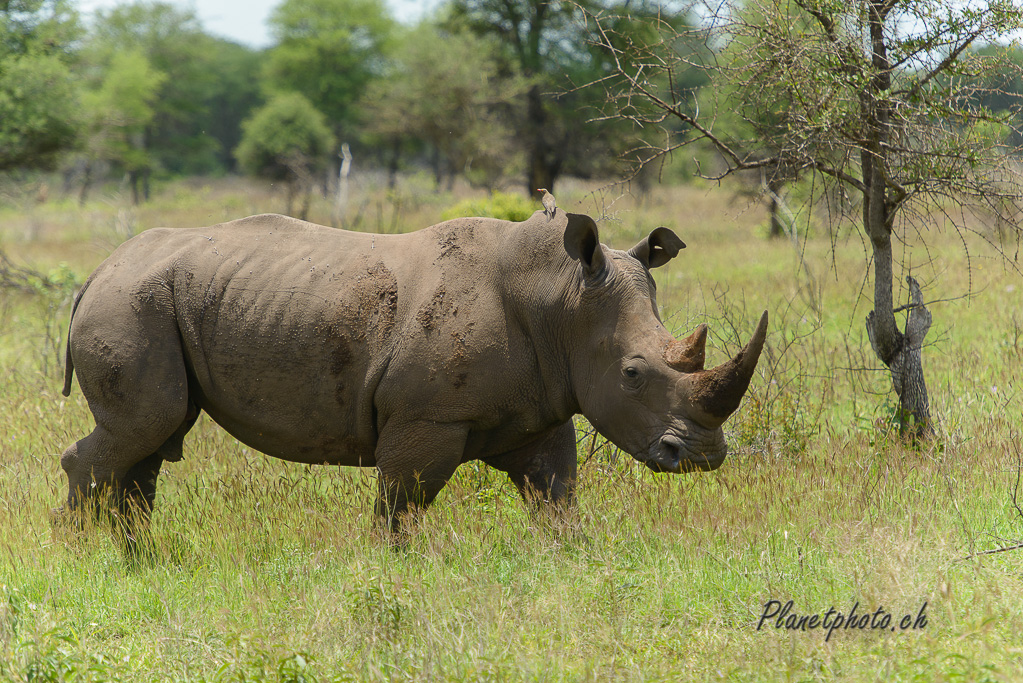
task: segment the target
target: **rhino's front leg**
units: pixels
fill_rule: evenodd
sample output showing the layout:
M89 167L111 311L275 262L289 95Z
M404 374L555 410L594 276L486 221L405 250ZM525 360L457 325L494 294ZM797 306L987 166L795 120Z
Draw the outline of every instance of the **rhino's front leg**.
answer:
M573 422L569 421L554 428L538 441L510 452L485 460L489 465L507 473L526 502L535 509L567 506L573 502L577 473L576 437Z
M443 424L430 421L415 421L396 423L392 421L381 431L376 450L376 463L378 471L378 496L375 508L377 513L388 525L392 531L399 531L406 518L426 508L448 481L461 461L468 432L467 427L457 424Z

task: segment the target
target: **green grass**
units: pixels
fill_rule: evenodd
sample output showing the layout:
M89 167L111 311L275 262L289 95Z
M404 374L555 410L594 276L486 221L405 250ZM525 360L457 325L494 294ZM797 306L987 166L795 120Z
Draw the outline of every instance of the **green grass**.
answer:
M1018 680L1023 674L1023 550L961 560L970 553L1023 540L1023 519L1011 499L1022 458L1023 282L974 240L972 271L967 271L961 245L940 223L934 223L929 260L919 243L905 246L928 299L971 298L932 304L934 322L924 360L940 437L924 447L910 447L885 431L895 403L888 378L869 351L863 326L870 288L863 289L864 247L854 231L843 229L833 258L823 229L803 246L812 281L800 269L791 243L758 238L762 210L732 201L727 189L661 189L641 202L625 197L601 224L604 241L625 249L658 224L674 227L690 247L656 276L666 324L678 335L705 321L711 325L710 362L718 362L747 339L761 309L771 311L771 332L752 392L725 429L733 452L717 472L681 477L657 476L606 446L581 437L578 509L562 521L530 518L505 478L483 467L463 466L403 549L394 549L372 523L373 472L286 464L246 449L204 417L186 439L185 461L164 466L153 523L154 560L130 568L106 528L77 533L50 527L49 512L67 494L58 454L93 425L81 392L62 397L61 337L67 322L67 293L59 288L32 294L0 294L0 681L637 680ZM128 233L157 225L197 225L282 207L250 184L229 181L169 184L146 208L128 209L113 195L82 207L56 202L24 211L0 209L0 242L15 259L47 273L63 262L82 278ZM467 194L429 193L412 181L391 193L370 186L354 197L349 220L363 207L361 229L426 226ZM756 624L770 599L791 600L800 615L884 609L899 619L926 604L927 627L903 631L792 631ZM559 207L601 213L587 187L566 182L558 191ZM330 206L314 203L312 219L328 223Z

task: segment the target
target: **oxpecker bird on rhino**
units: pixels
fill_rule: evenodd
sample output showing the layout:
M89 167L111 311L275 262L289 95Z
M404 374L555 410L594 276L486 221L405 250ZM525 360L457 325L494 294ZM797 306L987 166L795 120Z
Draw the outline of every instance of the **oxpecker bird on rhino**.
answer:
M718 468L727 454L721 424L737 409L753 375L767 333L766 311L748 344L735 357L712 369L704 369L706 325L679 341L660 322L651 269L666 265L686 246L671 230L659 227L626 252L601 245L597 225L588 215L537 212L521 224L488 218L460 218L408 234L378 235L342 231L278 215L260 215L204 228L148 230L121 245L88 278L74 302L67 347L65 396L75 372L97 426L65 450L60 460L69 480L67 507L75 510L105 488L125 511L141 510L143 524L154 503L162 463L181 460L183 439L202 411L240 441L271 456L301 463L375 467L378 472L377 513L395 528L407 511L426 508L461 464L476 459L506 473L533 506L568 504L574 493L577 457L573 415L582 414L610 441L655 471L678 473Z
M556 200L554 196L546 188L538 188L537 191L541 193L541 203L544 207L544 211L550 221L553 219L557 209Z

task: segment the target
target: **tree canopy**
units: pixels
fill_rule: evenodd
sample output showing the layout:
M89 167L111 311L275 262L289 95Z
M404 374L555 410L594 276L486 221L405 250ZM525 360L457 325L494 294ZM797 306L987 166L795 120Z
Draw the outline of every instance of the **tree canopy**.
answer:
M425 23L407 32L396 48L385 76L372 82L365 93L363 104L368 131L380 137L385 143L421 151L429 156L438 181L461 172L472 182L491 188L523 157L515 147L513 126L518 114L518 100L525 87L525 80L502 72L494 42L467 32L453 34L437 26Z
M577 3L552 3L545 0L453 0L450 24L496 40L504 52L505 60L528 80L528 86L521 95L520 114L516 121L517 140L525 155L525 186L530 193L540 186L553 190L557 178L565 172L584 177L613 174L620 154L625 151L627 138L619 121L600 117L601 98L592 91L578 86L603 77L608 73L607 53L603 46L591 40L585 24L587 14L612 16L621 40L643 42L650 26L642 19L661 16L660 6L653 2L585 0ZM670 26L685 24L685 12L673 11L662 19Z
M385 53L393 28L393 22L382 4L374 0L284 0L274 11L269 21L276 43L267 54L264 66L264 78L270 91L300 93L324 115L332 131L340 138L354 135L358 124L357 103L370 82L384 71Z
M80 122L71 63L74 58L72 47L81 31L77 16L65 0L10 0L0 5L0 170L29 167L47 167L56 162L59 153L76 143Z
M624 55L604 29L601 44L615 55L615 77L600 81L613 110L644 127L651 160L699 140L712 143L724 165L717 178L742 170L772 168L811 173L860 197L861 227L872 251L874 305L865 326L874 352L888 369L900 401L899 422L912 434L929 434L933 428L920 354L932 320L916 279L905 269L909 303L896 307L892 241L920 227L912 220L947 202L978 202L997 215L1023 198L1018 169L1003 145L1009 115L994 113L978 99L977 79L1011 67L1011 62L971 49L1023 29L1023 8L1004 0L950 4L936 0L859 0L851 4L822 0L786 0L760 3L753 0L740 8L734 1L719 5L717 38L729 47L731 58L716 73L730 83L729 102L740 114L753 139L734 139L735 130L716 130L715 121L700 115L657 77L689 65L674 50L679 34L658 24L663 40L636 54ZM667 120L685 123L696 134L681 138L665 136L661 125ZM970 230L968 223L945 211L956 230ZM899 330L896 313L909 310L905 327Z
M284 93L276 96L243 123L243 138L236 151L241 166L250 173L267 179L286 182L288 189L289 212L296 193L300 190L307 190L316 172L323 168L335 141L323 115L303 96L297 93Z
M629 163L643 163L713 132L727 147L716 170L757 167L771 180L843 167L849 178L864 136L861 95L875 78L866 0L844 9L827 0L743 1L718 17L708 10L690 15L688 5L640 0L585 0L573 4L540 0L449 0L415 26L401 26L377 0L282 0L270 18L274 44L260 51L207 34L194 12L160 0L138 0L95 12L84 25L66 0L10 0L0 5L0 170L60 165L88 181L110 172L128 178L136 197L145 198L150 177L239 171L242 124L267 98L298 93L321 115L336 144L349 143L361 165L383 164L393 174L404 165L431 168L439 183L460 176L481 187L498 188L513 178L533 194L538 186L553 189L559 176L616 179ZM1021 142L1019 53L986 43L1015 8L1001 0L984 16L955 4L943 16L936 1L888 0L884 37L891 42L893 87L925 74L947 54L955 57L914 92L892 92L900 121L938 123L979 145ZM955 167L936 137L913 141L932 146L915 156L893 149L899 173L959 174L983 165L976 154ZM602 104L623 73L634 73L647 95L606 112ZM978 115L961 121L949 113L968 99ZM835 145L820 133L829 127L847 136ZM996 52L1004 70L980 68ZM325 151L322 164L336 163L337 146ZM906 179L907 196L928 183ZM952 36L972 36L961 53ZM946 33L926 33L940 24Z
M111 53L98 84L84 92L82 99L83 108L86 113L89 136L87 147L90 158L99 161L105 161L126 172L138 172L150 167L152 163L151 155L143 143L146 128L152 120L155 112L153 107L160 89L167 78L165 74L154 69L147 58L136 48L128 48Z
M210 172L232 163L231 151L240 138L240 122L259 101L256 75L258 67L252 51L206 34L194 12L161 2L135 2L98 13L85 50L87 60L101 70L109 63L111 52L133 48L146 58L156 73L166 74L153 102L153 117L145 127L142 144L150 153L155 167L168 172L185 174Z

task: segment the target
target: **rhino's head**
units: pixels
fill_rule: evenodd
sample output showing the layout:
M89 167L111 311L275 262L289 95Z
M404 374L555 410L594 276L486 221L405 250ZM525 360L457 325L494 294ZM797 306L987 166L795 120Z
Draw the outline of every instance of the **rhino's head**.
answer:
M608 248L599 243L596 224L587 216L569 215L563 242L567 253L577 264L579 282L577 330L572 346L571 360L572 384L582 412L602 435L656 472L681 472L716 469L725 459L726 447L721 425L737 408L750 383L765 340L768 320L766 310L750 342L732 359L712 369L704 370L706 325L700 325L687 339L675 340L658 318L655 283L649 271L670 261L686 245L668 228L658 228L626 253Z

